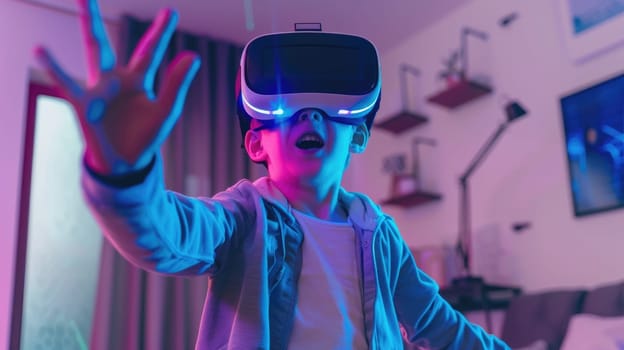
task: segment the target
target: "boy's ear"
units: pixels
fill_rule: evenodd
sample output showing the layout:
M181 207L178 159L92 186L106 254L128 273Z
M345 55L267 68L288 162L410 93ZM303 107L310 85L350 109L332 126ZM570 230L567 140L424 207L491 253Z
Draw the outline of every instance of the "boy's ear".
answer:
M353 153L360 153L364 152L368 142L369 134L368 129L365 124L361 124L357 126L350 144L350 151Z
M259 131L250 130L245 134L244 145L246 150L248 154L252 161L258 163L266 161L266 154L263 147L261 140L261 135Z

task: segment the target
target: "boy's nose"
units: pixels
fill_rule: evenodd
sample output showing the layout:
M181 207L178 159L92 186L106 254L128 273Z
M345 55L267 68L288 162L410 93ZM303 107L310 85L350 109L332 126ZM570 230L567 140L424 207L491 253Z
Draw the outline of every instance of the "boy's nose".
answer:
M315 109L305 109L300 112L298 116L298 120L299 122L304 121L309 119L312 121L321 121L323 120L323 116L321 112Z

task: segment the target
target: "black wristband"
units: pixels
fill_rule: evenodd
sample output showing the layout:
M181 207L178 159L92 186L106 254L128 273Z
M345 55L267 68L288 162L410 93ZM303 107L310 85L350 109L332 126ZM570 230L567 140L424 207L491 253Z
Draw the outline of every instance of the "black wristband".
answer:
M102 175L97 173L87 165L86 161L84 164L87 171L90 175L100 182L106 185L118 188L124 188L129 187L140 184L144 181L147 176L152 170L156 161L155 155L150 162L145 168L123 174L117 175Z

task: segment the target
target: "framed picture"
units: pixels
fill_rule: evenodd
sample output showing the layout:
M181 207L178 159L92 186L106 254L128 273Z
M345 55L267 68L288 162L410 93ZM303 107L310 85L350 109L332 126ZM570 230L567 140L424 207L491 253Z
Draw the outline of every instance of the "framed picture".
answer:
M621 29L624 28L624 1L618 0L557 0L563 29L563 34L565 43L573 60L579 64L624 42L624 36Z
M621 101L624 91L624 73L565 95L560 100L569 170L569 177L575 217L581 216L624 207L624 117L624 106Z

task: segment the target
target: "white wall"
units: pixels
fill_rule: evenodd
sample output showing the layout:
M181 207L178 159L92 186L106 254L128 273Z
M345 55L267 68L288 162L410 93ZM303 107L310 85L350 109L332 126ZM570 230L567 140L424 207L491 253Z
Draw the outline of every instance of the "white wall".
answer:
M3 49L0 58L0 162L2 168L0 175L0 246L0 349L8 347L13 287L13 277L19 203L19 193L21 182L22 152L25 121L27 90L30 69L38 67L33 58L32 49L36 44L43 44L50 48L71 74L77 77L84 77L84 61L78 22L75 16L52 11L18 2L5 0L0 2L0 45ZM117 34L111 31L113 37Z
M432 119L428 125L397 136L375 129L367 154L355 158L350 170L349 187L369 193L376 201L388 197L390 177L381 171L382 157L398 152L409 152L409 142L415 135L438 139L439 146L428 151L423 168L423 177L429 188L440 191L444 197L442 201L411 209L385 208L396 220L407 242L414 246L453 244L456 238L458 215L458 178L478 149L503 119L500 97L503 93L519 99L530 111L530 115L511 126L482 165L471 178L473 227L480 240L487 236L499 241L502 248L481 259L493 261L495 272L496 281L518 284L528 291L564 287L590 286L624 279L624 209L582 218L574 218L570 194L561 117L558 101L563 94L624 71L624 49L619 47L580 65L572 63L565 48L555 1L474 0L383 56L384 89L379 121L401 109L397 66L403 62L419 67L423 74L416 83L421 91L415 102ZM440 59L459 46L460 29L466 25L489 33L488 43L482 43L472 37L469 46L471 73L486 73L491 79L497 93L451 111L424 102L426 97L443 88L435 76L442 67ZM524 220L532 222L532 229L516 236L510 229L511 223ZM519 17L510 27L502 28L497 23L500 17L517 10Z

